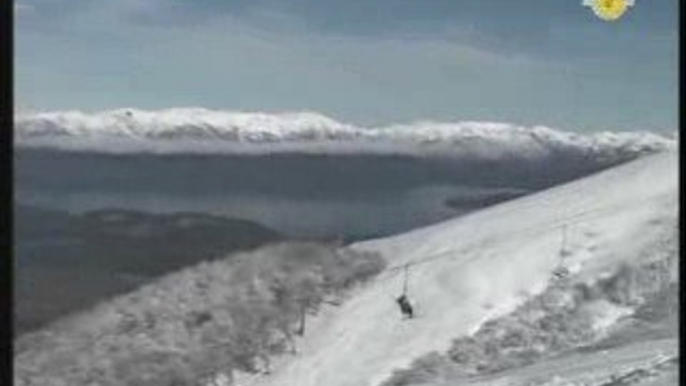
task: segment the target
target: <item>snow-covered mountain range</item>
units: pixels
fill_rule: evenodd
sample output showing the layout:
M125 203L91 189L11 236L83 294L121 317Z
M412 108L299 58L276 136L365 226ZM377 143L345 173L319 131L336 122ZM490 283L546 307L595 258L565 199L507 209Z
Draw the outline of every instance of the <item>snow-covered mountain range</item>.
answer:
M562 131L542 126L526 127L506 123L472 122L441 123L428 121L381 127L361 127L342 123L320 114L311 112L296 112L272 114L213 110L198 108L174 108L152 111L133 109L121 109L97 112L63 111L32 113L18 113L15 119L15 144L21 147L45 147L69 150L120 153L150 152L155 153L267 153L271 152L352 153L398 153L421 154L430 153L498 158L509 155L540 157L561 151L583 152L595 156L615 157L621 155L649 152L675 146L675 139L648 132L601 132L582 134Z

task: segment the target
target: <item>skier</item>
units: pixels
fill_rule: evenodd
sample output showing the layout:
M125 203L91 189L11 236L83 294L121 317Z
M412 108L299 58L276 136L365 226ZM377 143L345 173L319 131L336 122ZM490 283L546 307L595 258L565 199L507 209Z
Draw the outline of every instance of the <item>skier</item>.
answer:
M405 294L404 294L397 298L396 302L397 302L403 315L407 317L408 318L413 318L413 309L408 299Z

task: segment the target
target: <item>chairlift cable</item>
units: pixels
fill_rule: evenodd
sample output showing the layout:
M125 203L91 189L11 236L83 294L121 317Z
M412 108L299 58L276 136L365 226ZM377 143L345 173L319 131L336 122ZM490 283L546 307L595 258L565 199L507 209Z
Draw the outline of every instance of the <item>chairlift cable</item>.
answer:
M408 289L409 268L409 263L404 266L404 274L403 287L403 291L402 293L404 296L407 295Z
M565 259L567 251L566 249L567 239L567 230L569 225L565 223L562 227L562 238L560 250L560 257L563 261Z
M460 251L468 251L478 245L494 239L498 235L492 235L478 242L472 243L455 250L445 251L430 255L420 259L415 259L400 265L392 266L386 269L381 275L388 275L387 279L394 277L402 269L406 269L413 266L430 263L438 260L454 258L460 256ZM561 224L552 224L552 227L561 226L567 227L572 224L578 224L616 210L619 207L626 207L626 202L619 205L614 205L599 209L583 211L567 217ZM532 233L539 233L542 227L538 225L516 231L509 232L508 235L520 235ZM638 203L649 200L645 199L637 200ZM468 259L464 261L465 264L473 260ZM378 281L386 278L381 277L377 277ZM566 231L564 237L564 243L566 243Z

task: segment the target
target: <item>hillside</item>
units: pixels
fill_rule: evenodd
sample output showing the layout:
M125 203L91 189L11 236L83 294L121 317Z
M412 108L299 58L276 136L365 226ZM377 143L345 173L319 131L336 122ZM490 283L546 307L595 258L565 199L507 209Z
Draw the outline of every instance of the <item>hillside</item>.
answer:
M326 304L339 302L349 289L377 274L384 266L383 259L372 254L360 253L332 244L297 242L284 242L261 247L249 252L235 253L174 272L85 311L64 317L37 331L22 335L14 341L15 359L14 372L16 385L147 386L196 385L220 371L242 371L256 374L262 366L269 364L270 356L292 351L294 338L308 329L303 318Z
M526 346L539 350L529 354L535 361L587 347L587 360L598 353L592 347L616 339L609 347L622 347L632 342L627 336L643 336L647 342L656 337L640 329L653 323L661 342L633 356L633 367L650 366L662 352L673 365L677 345L675 324L663 321L675 312L674 302L661 304L659 294L673 293L678 281L676 259L677 227L677 153L668 152L635 161L592 176L471 214L461 218L389 238L354 244L355 249L380 253L389 263L389 268L340 307L325 312L312 322L310 333L299 344L299 355L280 358L272 375L246 378L239 385L334 386L449 384L451 378L475 382L480 377L528 364L517 351L508 357L501 336L517 330ZM414 263L409 272L409 295L418 315L414 320L402 320L394 300L402 288L402 270L392 268ZM430 375L411 379L423 367L414 361L433 353L449 364L431 367ZM577 359L558 369L560 375L577 376L567 369ZM620 369L593 384L621 375ZM471 335L475 348L459 338ZM554 279L553 272L566 272L562 279ZM628 354L616 353L618 364ZM538 327L531 330L520 326L528 323ZM487 363L475 363L477 355ZM632 328L645 334L628 333ZM447 376L440 371L446 368L451 371ZM511 363L497 368L505 359ZM400 369L408 371L403 379ZM668 349L655 350L660 344ZM461 352L469 358L460 359Z

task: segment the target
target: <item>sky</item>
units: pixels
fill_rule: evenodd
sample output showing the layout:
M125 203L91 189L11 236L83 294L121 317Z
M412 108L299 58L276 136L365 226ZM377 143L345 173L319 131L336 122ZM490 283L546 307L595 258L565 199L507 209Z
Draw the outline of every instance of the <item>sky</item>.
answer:
M578 0L15 0L15 105L23 111L75 109L91 111L119 108L205 107L214 109L275 112L299 110L316 111L343 122L361 125L381 125L419 121L494 121L546 126L575 131L626 130L676 131L678 118L678 0L640 0L617 22L602 21Z

